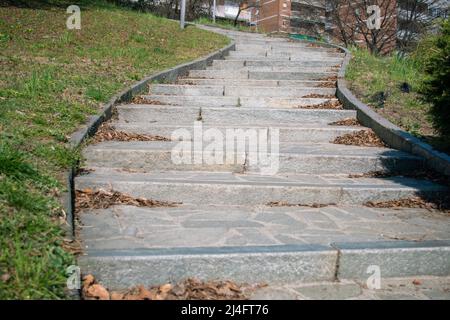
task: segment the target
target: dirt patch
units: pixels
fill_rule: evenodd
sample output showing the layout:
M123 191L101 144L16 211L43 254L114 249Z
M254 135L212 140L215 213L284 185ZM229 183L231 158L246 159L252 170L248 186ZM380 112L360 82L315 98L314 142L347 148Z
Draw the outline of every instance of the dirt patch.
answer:
M335 98L335 95L328 95L320 94L316 94L312 93L314 94L309 94L305 96L301 97L304 98L316 98L331 99Z
M291 203L276 201L278 202L270 202L266 204L266 206L275 207L304 207L317 208L321 208L331 206L337 205L333 203L327 204L316 204L318 203L310 204L291 204Z
M340 126L361 126L361 125L357 119L353 118L349 118L341 120L335 122L329 123L329 125Z
M93 138L92 142L97 143L107 141L171 141L168 138L160 136L147 135L132 133L121 131L115 130L115 128L108 123L103 123L99 128Z
M210 281L206 282L198 280L194 278L190 278L178 283L174 284L169 283L158 286L147 287L140 285L126 290L116 291L111 291L96 282L95 278L91 275L88 275L83 278L82 298L86 300L247 300L250 293L267 285L257 285L237 284L231 281Z
M87 189L83 190L76 190L76 198L75 202L76 208L76 212L86 209L105 209L115 205L128 205L140 207L176 207L182 203L161 201L143 198L136 198L114 190L106 191L101 189L97 190Z
M426 209L431 211L436 210L442 211L446 213L450 213L450 204L449 199L442 199L430 201L424 198L419 196L407 198L385 201L370 201L363 204L368 207L377 208L393 208L391 209L399 208L417 208Z
M373 147L386 147L385 143L370 129L365 130L361 130L353 133L346 134L342 136L337 137L332 143L337 144L352 145L356 146Z

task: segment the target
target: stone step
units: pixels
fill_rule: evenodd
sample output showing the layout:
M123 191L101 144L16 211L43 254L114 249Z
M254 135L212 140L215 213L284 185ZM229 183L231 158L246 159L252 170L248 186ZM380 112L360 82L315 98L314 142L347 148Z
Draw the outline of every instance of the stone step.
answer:
M206 95L202 96L196 95L159 95L153 94L151 95L142 95L143 98L155 104L168 105L192 105L200 107L221 107L250 108L299 108L306 107L310 108L324 103L337 101L337 98L306 98L289 96L269 97L264 97L244 96L240 97L234 96L221 96Z
M381 209L356 206L332 206L320 208L300 207L213 205L181 205L174 207L138 207L123 205L116 205L113 210L103 209L89 209L80 214L80 229L87 251L97 250L158 248L228 247L238 245L244 246L291 245L307 244L314 245L325 245L345 241L355 243L369 241L387 241L401 235L408 239L439 240L447 240L450 229L450 225L443 223L439 213L431 213L425 209ZM361 228L363 224L371 227ZM435 230L430 232L430 226Z
M326 58L314 56L297 56L299 55L291 56L281 55L275 56L271 55L267 56L256 56L248 54L235 53L232 55L225 56L225 60L230 60L234 61L239 60L245 61L249 60L268 61L279 61L294 62L319 61L323 61L325 65L329 64L334 65L341 64L344 58L340 57L326 57Z
M78 262L83 274L93 274L100 283L111 290L119 290L141 285L158 285L166 283L175 283L193 277L206 281L211 280L226 279L241 283L254 283L274 285L342 280L350 279L365 283L367 279L368 267L373 265L381 267L383 278L395 278L408 276L447 276L450 272L450 241L397 241L343 242L326 245L301 244L295 245L232 246L167 248L146 248L132 249L122 248L107 250L100 249L89 250L87 255L80 256ZM177 237L176 232L171 238Z
M225 86L215 86L211 85L207 86L201 86L165 84L154 84L150 86L150 93L158 95L171 95L194 96L218 96L222 95L226 96L247 97L257 96L258 97L271 97L275 96L282 97L302 97L312 94L316 94L330 96L330 95L334 96L336 92L336 88L322 88L314 87L310 88L306 87L283 87L279 86L271 87L263 87L259 86L253 87L249 86L245 87L229 85Z
M366 148L325 143L319 144L309 144L281 143L277 149L272 149L274 141L264 142L264 148L275 151L258 155L260 137L272 136L270 131L262 130L248 133L243 132L229 133L221 138L213 156L206 147L211 146L211 141L204 141L202 145L188 141L118 142L106 142L89 146L83 152L88 167L101 167L133 169L141 169L145 171L179 170L184 171L204 171L263 172L264 168L273 165L275 173L314 174L337 174L341 173L354 174L381 171L407 172L423 169L423 159L396 150L381 148ZM188 163L180 163L176 157L180 152L182 156L187 156Z
M291 57L309 59L315 60L323 58L324 60L331 59L343 58L344 54L339 53L317 52L312 51L308 52L297 50L288 50L284 51L280 51L276 52L268 51L246 52L247 51L230 51L228 57L245 57L249 56L253 58L260 57L275 57L273 58Z
M229 125L240 126L257 124L263 126L269 126L298 125L302 123L314 123L326 125L332 122L356 117L356 111L352 110L327 110L305 109L285 109L251 108L219 107L217 108L201 108L201 118L204 125ZM120 122L125 123L136 122L154 124L183 124L192 125L199 119L200 107L180 106L138 105L124 105L116 107L119 113Z
M319 123L309 123L298 127L297 124L289 126L280 126L276 124L270 125L270 128L277 128L279 131L279 136L280 142L328 142L334 140L336 137L356 132L364 129L364 127L327 126ZM118 130L128 132L165 137L169 139L174 131L178 129L183 129L189 131L189 137L193 137L194 129L193 124L187 126L173 125L167 125L141 122L139 123L133 123L113 122L113 126ZM259 126L254 123L252 125L240 126L235 125L223 126L219 124L215 126L202 125L203 132L212 129L216 132L219 132L225 136L227 130L257 130L268 129L268 126Z
M267 80L323 80L328 79L332 77L336 77L337 73L335 72L291 72L287 71L283 72L275 71L250 71L246 70L242 71L238 70L193 70L189 72L189 77L197 78L216 79L244 79Z
M341 62L337 60L335 61L327 61L317 60L313 61L309 60L301 61L277 60L214 60L212 66L216 69L231 69L243 67L264 67L266 66L283 67L329 67L340 66Z
M240 42L236 44L235 51L247 51L251 53L254 52L266 51L271 52L276 52L283 51L294 52L317 53L315 52L324 53L340 53L333 48L319 47L309 47L302 44L300 45L293 43L284 43L280 42L268 43L262 43L258 44L254 43L245 44L245 43Z
M221 67L211 66L206 68L206 70L221 71L226 70L230 70L242 72L249 71L251 72L254 71L279 72L312 73L337 72L339 70L337 68L324 66L315 67L297 66L248 66L229 68L225 69Z
M382 179L370 178L351 179L346 176L288 175L265 176L260 174L240 174L228 172L180 171L146 172L131 173L112 169L101 168L96 171L87 175L77 177L75 183L77 189L112 189L136 197L195 205L262 205L273 202L308 205L323 204L350 205L360 205L370 201L386 201L412 197L420 194L429 197L440 198L449 192L448 188L426 181L399 177Z
M221 85L225 86L227 85L245 87L251 86L253 87L257 86L272 87L293 87L322 87L330 83L326 81L318 81L296 80L259 80L241 79L237 80L231 79L210 79L188 78L179 78L177 81L178 84L185 85Z

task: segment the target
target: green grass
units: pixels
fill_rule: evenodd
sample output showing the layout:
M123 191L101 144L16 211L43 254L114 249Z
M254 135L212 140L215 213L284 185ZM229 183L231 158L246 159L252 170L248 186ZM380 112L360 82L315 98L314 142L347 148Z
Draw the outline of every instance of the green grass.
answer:
M429 115L430 105L424 101L419 92L425 77L422 72L423 68L421 64L420 60L409 57L402 58L395 54L387 56L375 56L371 54L366 50L353 48L352 50L353 58L347 70L346 77L353 92L364 102L395 124L414 135L419 137L434 145L435 147L444 151L449 151L448 143L439 138L432 126ZM380 91L388 94L383 108L380 107L375 98ZM411 88L411 93L405 93L400 90L400 86L404 82L408 83Z
M204 17L195 20L194 23L206 25L213 26L229 30L234 30L248 32L256 32L252 27L239 23L235 26L233 20L219 19L216 18L216 22L214 23L212 19Z
M39 1L33 2L35 8L0 7L0 233L0 299L65 298L66 267L74 262L74 257L63 249L63 234L61 226L65 218L57 197L65 190L64 171L79 161L79 151L71 149L67 143L71 133L86 122L89 116L100 112L103 103L125 87L149 74L205 55L224 46L228 41L225 37L191 27L181 30L176 22L115 6L105 1L77 1L81 8L81 30L67 30L65 26L67 15L65 8L73 2L64 0L57 1L47 0L44 8Z

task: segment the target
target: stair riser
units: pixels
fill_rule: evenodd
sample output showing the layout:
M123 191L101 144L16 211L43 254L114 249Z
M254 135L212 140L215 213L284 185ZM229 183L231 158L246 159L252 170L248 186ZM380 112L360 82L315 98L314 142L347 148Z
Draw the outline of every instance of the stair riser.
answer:
M153 85L150 89L151 94L161 95L206 96L219 96L221 95L235 97L251 97L255 96L260 97L271 97L275 96L282 97L299 97L306 96L310 94L316 94L329 96L330 95L335 95L337 89L331 88L311 88L279 87L250 87L228 86L207 86L203 87L197 86L184 86L162 85Z
M131 182L108 180L94 180L77 178L76 189L94 188L111 189L137 197L196 205L202 204L223 205L264 205L271 202L277 202L308 205L318 204L361 205L369 201L386 201L414 197L419 190L412 188L365 188L361 186L336 187L332 186L291 186L287 185L273 186L263 186L256 184L238 185L205 183L147 182L135 181ZM434 191L429 189L419 191L429 197L438 197L443 196L442 190Z
M308 60L299 62L295 61L258 60L257 60L215 60L212 66L216 69L225 69L247 67L301 67L331 67L335 66L340 65L339 61L310 61Z
M160 95L144 95L145 100L152 101L156 104L165 104L182 106L183 105L189 105L199 107L225 107L248 108L301 108L302 106L306 106L310 107L315 105L319 105L335 99L325 98L301 98L286 96L288 97L247 97L225 96L200 96L182 96Z
M236 146L234 150L236 155L234 160L227 160L226 153L220 153L217 160L206 153L193 152L189 159L201 159L205 157L202 164L176 164L172 157L171 150L164 151L154 150L140 150L100 149L90 148L84 152L88 167L102 167L136 169L141 169L147 172L159 170L202 171L221 171L244 172L245 153L236 151ZM342 174L342 167L347 167L346 173L353 174L380 171L408 172L422 168L422 162L414 159L369 157L357 156L341 156L311 155L305 156L280 154L275 160L277 173L306 174ZM246 171L258 173L268 165L262 165L257 156L248 155L248 163Z
M241 42L236 44L236 51L247 51L249 52L268 51L276 52L281 51L287 51L292 50L290 51L307 52L317 52L336 53L340 53L333 49L322 47L309 47L305 45L288 44L278 43L265 43L257 44L253 43L245 44Z
M238 80L228 79L204 79L187 78L183 79L179 79L177 84L186 85L219 85L238 86L243 87L248 86L279 87L319 87L325 83L321 81L283 80L256 80L242 79Z
M325 66L313 67L302 66L297 65L295 66L246 66L230 68L219 67L213 66L207 67L206 71L207 70L222 71L230 70L242 72L243 71L253 71L276 72L294 72L311 73L338 72L337 68Z
M268 62L274 61L297 62L302 63L306 61L312 61L316 62L319 61L323 61L326 65L330 64L335 65L341 64L343 60L343 57L327 57L323 58L319 57L303 56L266 56L268 57L262 56L256 56L244 54L235 54L231 56L226 56L224 60L226 61L230 60L234 61L238 60L247 61L252 60L270 61Z
M273 253L230 254L200 255L139 256L99 257L81 257L78 262L84 274L93 274L105 286L113 290L121 289L144 284L153 285L182 281L189 277L193 277L203 280L232 280L238 283L289 283L295 281L328 281L333 280L333 272L336 261L337 255L334 251L324 251L322 252Z
M234 79L238 80L242 79L265 80L322 80L326 78L335 77L337 73L335 72L293 72L285 71L287 72L271 71L256 71L222 70L194 70L189 72L189 76L193 78L222 79Z
M256 124L263 126L271 126L275 124L278 126L297 124L309 122L326 125L332 122L356 117L356 112L352 110L343 110L339 111L327 110L317 110L285 109L287 110L262 109L257 112L253 109L237 108L235 112L230 112L229 108L221 109L217 109L203 108L202 113L203 125L208 126L220 125L218 126L231 125L241 127ZM198 120L199 108L184 108L149 106L145 108L125 107L119 107L119 118L122 123L131 122L169 124L177 123L181 125L185 124L191 126Z
M336 137L362 130L360 127L352 129L350 128L341 128L337 127L332 129L330 128L323 129L319 128L279 128L279 134L280 142L290 142L325 143L334 140ZM174 131L180 128L180 126L176 127L172 126L154 126L143 123L136 125L132 125L121 123L114 123L115 129L127 132L131 132L156 136L156 135L168 138L169 139ZM254 129L258 130L262 128L247 127L239 128L235 126L226 128L220 127L212 127L225 136L227 129L241 129L246 131L250 129ZM193 131L192 126L185 126L184 129L191 133L191 138L193 135ZM205 131L209 129L207 126L202 129Z
M285 57L290 57L303 58L307 59L316 60L322 58L325 60L330 59L334 59L341 58L344 56L343 54L327 52L313 52L315 51L306 52L298 50L289 50L285 51L272 52L264 51L253 52L241 51L230 51L229 57L235 57L250 56L254 58L259 57L274 57L278 58Z

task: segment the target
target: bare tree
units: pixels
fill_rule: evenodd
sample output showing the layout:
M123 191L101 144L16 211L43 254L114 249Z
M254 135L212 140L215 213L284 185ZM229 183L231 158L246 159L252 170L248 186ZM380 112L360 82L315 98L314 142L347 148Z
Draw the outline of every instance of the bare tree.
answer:
M346 45L357 45L363 42L372 53L383 53L391 50L395 47L397 32L397 19L396 0L336 0L330 1L331 11L331 22L335 27L333 35L335 36ZM376 11L372 12L367 10L375 5L379 9L379 16ZM377 19L376 27L370 24L372 19Z
M449 0L398 0L398 42L397 40L398 48L403 52L407 52L413 50L416 46L418 42L430 29L434 24L435 20L439 18L443 18L447 17L449 8Z

